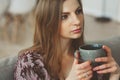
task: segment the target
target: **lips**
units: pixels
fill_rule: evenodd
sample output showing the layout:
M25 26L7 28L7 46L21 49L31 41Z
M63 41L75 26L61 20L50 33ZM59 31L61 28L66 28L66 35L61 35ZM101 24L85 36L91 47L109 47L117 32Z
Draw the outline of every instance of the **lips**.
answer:
M78 29L76 29L71 32L75 33L80 33L82 29L80 28Z

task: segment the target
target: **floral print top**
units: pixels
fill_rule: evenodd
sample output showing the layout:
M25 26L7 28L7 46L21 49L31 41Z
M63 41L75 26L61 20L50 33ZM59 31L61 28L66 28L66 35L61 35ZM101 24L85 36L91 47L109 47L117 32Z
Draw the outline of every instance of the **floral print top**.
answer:
M15 80L52 80L54 79L50 79L50 77L47 71L44 67L44 65L42 61L43 59L40 54L34 51L25 51L23 54L18 57L18 60L15 66L14 79Z
M23 52L19 57L18 55L18 59L17 62L15 66L14 76L14 80L60 80L58 78L54 78L50 77L50 76L44 66L43 59L43 57L36 51L34 51L30 50L32 51L27 51ZM110 75L104 75L103 79L101 80L108 80L109 76ZM91 80L95 80L97 79L93 79Z

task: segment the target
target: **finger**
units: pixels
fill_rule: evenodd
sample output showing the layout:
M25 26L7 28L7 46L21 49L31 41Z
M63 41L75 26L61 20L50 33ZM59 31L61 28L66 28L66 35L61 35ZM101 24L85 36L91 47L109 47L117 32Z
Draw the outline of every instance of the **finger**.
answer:
M88 80L92 77L92 71L87 71L89 72L84 73L80 75L79 74L79 79Z
M94 71L106 69L117 65L113 62L110 63L101 65L102 66L98 66L92 69L94 70Z
M109 58L107 57L99 57L101 58L96 58L95 61L98 62L109 62Z
M79 70L81 69L79 69L77 74L80 75L81 74L92 70L92 67L88 67L84 69Z
M90 76L87 76L89 77L85 79L87 80L91 80L92 76L91 74Z
M90 75L85 79L82 80L91 80L92 76L93 75Z
M85 73L85 80L90 80L90 79L92 76L92 71L87 71L89 72Z
M106 51L107 55L107 56L111 56L111 49L108 47L104 45L103 44L103 49Z
M73 64L79 64L80 55L78 50L76 50L74 54L74 58L75 56Z
M78 64L77 68L78 66L78 69L84 69L88 67L91 67L90 63L91 65L91 62L89 61L88 61Z
M108 73L112 73L116 71L117 69L117 67L113 67L103 70L97 71L97 73L101 74Z
M95 71L105 69L111 66L110 64L103 64L105 65L98 66L92 69Z

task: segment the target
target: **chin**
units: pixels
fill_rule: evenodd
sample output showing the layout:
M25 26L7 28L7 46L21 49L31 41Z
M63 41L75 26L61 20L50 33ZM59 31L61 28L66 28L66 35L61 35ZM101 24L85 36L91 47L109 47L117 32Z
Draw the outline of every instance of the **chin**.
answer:
M76 39L81 37L81 34L77 35L75 35L71 38Z

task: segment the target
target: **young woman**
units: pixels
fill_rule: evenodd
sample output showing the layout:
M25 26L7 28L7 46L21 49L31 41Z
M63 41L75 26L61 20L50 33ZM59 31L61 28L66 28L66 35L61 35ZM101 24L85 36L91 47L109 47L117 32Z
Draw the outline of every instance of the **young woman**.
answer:
M92 69L90 61L87 61L83 63L80 63L78 59L80 57L79 56L77 51L75 55L78 58L74 58L74 53L78 48L80 46L84 44L83 36L84 28L84 20L82 7L81 2L80 0L39 0L36 10L35 14L36 18L36 25L34 39L34 43L32 47L26 50L20 52L14 75L14 79L17 80L90 80L93 75L92 74L93 71L97 71L99 74L103 74L108 73L113 74L110 76L110 80L114 80L119 78L118 68L117 64L113 58L110 51L109 47L105 46L103 47L106 51L108 55L107 57L101 58L97 58L96 61L99 62L105 62L107 63L100 66L98 66L93 69Z

